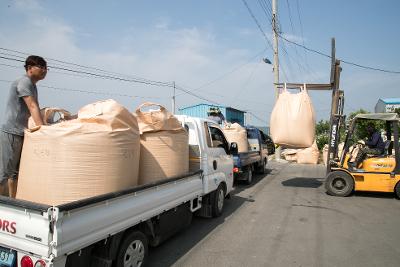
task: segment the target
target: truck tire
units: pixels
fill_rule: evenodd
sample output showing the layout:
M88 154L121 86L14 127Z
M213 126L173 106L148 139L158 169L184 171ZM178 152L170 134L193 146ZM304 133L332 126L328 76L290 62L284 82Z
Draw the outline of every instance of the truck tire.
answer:
M249 185L252 183L253 179L253 175L251 167L248 167L246 171L245 177L246 177L245 182L248 186Z
M398 199L400 199L400 180L396 185L394 189L395 194Z
M266 168L267 163L267 159L266 158L262 161L264 162L259 166L257 170L259 174L265 174L267 173Z
M352 177L347 173L342 171L334 171L330 173L326 176L325 183L325 187L327 191L327 193L334 196L338 196L345 197L350 195L354 189L354 181Z
M212 199L211 197L212 203L212 216L214 217L220 217L223 211L225 198L225 192L224 188L222 184L220 184L216 190L212 193Z
M116 266L119 267L136 267L144 266L147 260L148 250L148 241L145 235L138 231L133 231L126 236L120 246L117 257Z

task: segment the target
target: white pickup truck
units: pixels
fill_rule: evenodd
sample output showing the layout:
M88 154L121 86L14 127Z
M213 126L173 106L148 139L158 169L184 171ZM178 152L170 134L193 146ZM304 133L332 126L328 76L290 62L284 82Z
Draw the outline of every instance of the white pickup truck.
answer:
M51 206L0 196L0 266L42 267L87 266L143 266L148 256L148 246L156 246L172 235L190 224L193 214L209 217L216 217L222 214L225 199L233 188L233 162L231 154L235 152L235 146L230 147L220 127L212 121L184 116L176 116L189 132L190 162L191 173L180 177L175 177L157 182L56 206ZM39 194L42 192L32 192L32 194Z

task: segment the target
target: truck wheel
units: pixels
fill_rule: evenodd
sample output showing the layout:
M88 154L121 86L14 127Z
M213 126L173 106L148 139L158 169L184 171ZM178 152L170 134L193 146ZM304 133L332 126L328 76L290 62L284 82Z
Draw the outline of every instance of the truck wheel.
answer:
M264 159L262 164L260 164L262 165L258 167L258 173L260 174L264 174L268 173L266 171L267 159Z
M212 216L214 217L218 217L222 214L224 206L225 196L225 191L221 183L218 188L213 192L212 203Z
M246 177L245 183L248 185L250 185L252 182L253 178L252 169L249 167L247 170L246 175L245 173Z
M148 251L148 242L146 236L142 233L138 231L133 232L129 233L121 244L117 257L117 262L116 267L139 267L144 265L147 259Z
M354 189L354 181L352 177L348 174L342 171L333 171L327 175L325 182L325 187L327 191L328 194L335 196L340 196L344 197L350 195L351 193Z
M395 187L395 190L394 191L397 198L400 199L400 180Z

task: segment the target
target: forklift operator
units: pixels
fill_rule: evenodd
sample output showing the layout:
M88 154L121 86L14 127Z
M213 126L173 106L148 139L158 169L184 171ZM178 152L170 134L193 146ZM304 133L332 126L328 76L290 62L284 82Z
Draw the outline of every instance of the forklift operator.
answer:
M372 155L380 155L384 153L385 144L379 132L375 128L373 124L369 124L367 127L367 131L370 137L369 138L364 144L368 147L361 147L355 159L354 165L351 167L356 168L358 167L360 163L362 163L365 158L367 154Z

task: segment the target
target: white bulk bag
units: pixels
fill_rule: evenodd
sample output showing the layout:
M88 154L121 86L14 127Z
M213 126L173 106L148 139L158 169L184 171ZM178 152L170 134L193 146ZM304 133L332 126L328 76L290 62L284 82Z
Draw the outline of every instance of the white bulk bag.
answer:
M140 144L140 138L137 120L128 110L113 100L106 100L87 105L78 112L78 118L61 122L51 125L43 125L31 131L26 130L22 152L17 192L17 199L21 199L51 205L58 205L136 186L138 179Z
M139 127L141 134L140 142L141 146L139 176L139 184L145 184L173 177L187 174L189 171L189 140L188 133L175 116L169 112L161 105L147 102L139 106L136 111ZM156 106L158 110L143 111L142 108Z
M234 124L229 124L224 127L223 131L229 143L236 142L238 146L238 152L240 153L249 151L249 145L247 137L247 133L246 129L239 124L237 123L232 123Z
M315 114L311 100L306 90L305 86L301 88L301 92L293 94L288 92L285 86L276 103L273 109L270 120L270 126L271 136L275 144L278 144L292 147L303 148L312 146L315 136Z

